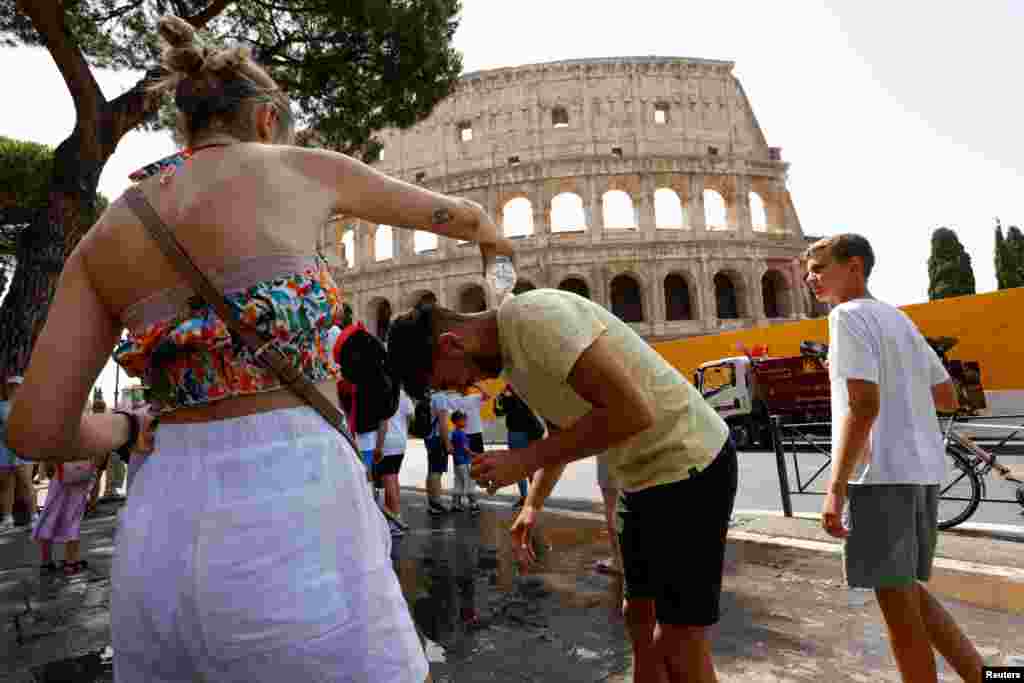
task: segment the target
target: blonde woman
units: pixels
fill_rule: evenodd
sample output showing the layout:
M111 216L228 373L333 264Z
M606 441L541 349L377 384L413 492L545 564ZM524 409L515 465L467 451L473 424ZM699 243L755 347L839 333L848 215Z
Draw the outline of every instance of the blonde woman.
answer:
M13 448L44 461L79 459L129 446L148 425L133 413L81 414L91 386L125 326L131 335L116 350L115 360L150 387L151 410L161 417L154 448L139 469L121 519L113 574L112 627L117 681L369 681L418 683L428 677L427 663L391 564L388 528L365 485L363 468L346 440L234 342L215 313L194 297L174 265L166 260L123 197L113 203L68 259L45 327L40 336L8 429ZM343 214L382 224L408 226L478 243L485 263L512 250L478 204L432 192L385 176L341 153L293 147L293 120L287 96L242 48L215 52L204 48L186 23L172 16L159 21L169 77L158 86L173 93L187 150L138 185L198 267L219 286L242 321L275 338L286 357L335 404L338 369L328 349L329 330L341 315L337 287L315 253L318 233L332 216Z

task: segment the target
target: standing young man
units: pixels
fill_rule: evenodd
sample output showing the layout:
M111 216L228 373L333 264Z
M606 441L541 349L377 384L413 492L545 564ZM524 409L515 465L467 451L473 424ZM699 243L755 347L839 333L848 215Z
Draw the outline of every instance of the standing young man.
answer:
M945 476L945 454L935 410L954 411L958 406L955 388L941 362L911 320L897 308L872 298L865 285L876 260L869 242L858 234L843 234L816 242L806 252L807 283L818 300L834 305L829 317L829 367L832 400L832 471L821 522L828 534L845 539L844 554L845 575L850 587L873 588L888 627L897 664L904 681L934 683L937 679L933 645L967 682L981 681L982 661L977 650L922 583L930 577L936 541L938 489ZM842 514L849 499L849 528L844 527Z
M432 425L430 434L425 441L428 460L428 471L426 485L428 497L428 513L435 515L445 514L450 511L441 501L442 479L447 470L448 457L451 452L448 424L450 415L457 407L447 391L435 391L429 396ZM418 395L407 389L407 393L422 400L426 394L423 387ZM389 358L394 357L389 345Z
M389 333L389 363L411 395L420 396L426 386L464 386L503 374L526 402L554 427L549 437L512 451L491 451L473 460L472 477L492 491L539 472L511 533L522 562L529 561L530 532L538 512L568 463L603 452L623 491L619 507L619 532L625 573L625 616L633 643L636 681L716 681L708 629L718 618L726 535L737 486L737 462L726 425L687 380L625 323L594 302L565 291L538 288L505 300L497 310L468 315L425 304L395 319ZM664 542L665 519L688 519L685 544Z

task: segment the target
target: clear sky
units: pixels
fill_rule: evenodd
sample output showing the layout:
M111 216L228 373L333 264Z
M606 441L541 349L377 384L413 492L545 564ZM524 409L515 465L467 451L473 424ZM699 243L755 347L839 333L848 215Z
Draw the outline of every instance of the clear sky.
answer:
M843 2L723 0L709 4L638 0L627 3L584 0L519 0L512 4L495 0L464 0L463 19L454 39L468 71L571 58L643 55L700 57L732 61L770 145L782 147L784 159L791 163L789 186L805 233L819 235L856 230L872 240L879 260L871 283L874 294L897 305L927 300L929 236L937 226L954 227L972 258L979 292L995 290L993 259L994 218L999 216L1005 225L1024 224L1024 141L1020 131L1024 92L1020 85L1020 42L1024 32L1024 3L1019 0L975 0L970 3L939 3L916 0ZM41 50L0 49L6 106L0 107L0 135L57 145L70 131L74 120L71 98L47 54ZM100 191L112 198L128 185L128 172L173 150L167 134L131 133L123 140L101 176ZM100 74L101 88L112 98L135 81L135 73Z

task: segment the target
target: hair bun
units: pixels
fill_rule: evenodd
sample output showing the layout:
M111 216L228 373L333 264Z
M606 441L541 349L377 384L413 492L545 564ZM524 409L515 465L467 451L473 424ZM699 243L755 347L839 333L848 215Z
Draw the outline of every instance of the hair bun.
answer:
M203 69L206 59L206 49L199 41L194 27L184 20L176 16L168 15L161 18L158 23L159 34L168 45L163 55L163 66L170 71L190 75L197 73Z

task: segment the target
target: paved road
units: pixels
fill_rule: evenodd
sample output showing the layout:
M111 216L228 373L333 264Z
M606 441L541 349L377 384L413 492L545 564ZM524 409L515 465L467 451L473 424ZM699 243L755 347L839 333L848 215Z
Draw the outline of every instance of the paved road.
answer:
M736 509L782 510L781 496L774 452L745 451L740 454L740 484L736 505ZM596 484L596 467L593 458L570 464L554 492L555 497L601 501L601 496ZM1006 524L1024 526L1021 505L984 502L970 519L971 523ZM403 486L423 486L426 472L426 455L421 441L411 441L399 478ZM986 478L987 497L1013 499L1015 486L992 475ZM802 482L806 482L824 461L822 456L812 453L800 453L797 458ZM793 495L792 499L794 512L820 513L822 497L814 495ZM797 479L791 456L786 454L791 489L796 489ZM821 491L827 482L827 469L808 490ZM1009 466L1024 466L1024 457L1014 456L1004 459ZM444 484L451 487L452 475L449 471ZM517 490L510 486L501 492L512 494ZM488 446L489 450L502 446Z

